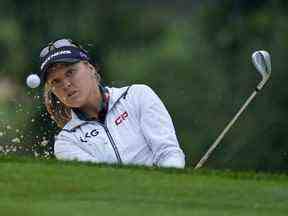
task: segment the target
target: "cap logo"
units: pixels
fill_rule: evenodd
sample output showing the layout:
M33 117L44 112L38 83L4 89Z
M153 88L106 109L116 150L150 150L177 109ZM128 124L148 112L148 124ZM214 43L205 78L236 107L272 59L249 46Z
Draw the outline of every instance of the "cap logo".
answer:
M82 52L80 52L80 56L83 58L88 58L86 54Z
M53 58L60 55L65 55L73 53L69 50L62 50L57 52L56 52L46 58L44 62L42 63L40 67L41 69L42 71L44 67L47 63L48 62Z

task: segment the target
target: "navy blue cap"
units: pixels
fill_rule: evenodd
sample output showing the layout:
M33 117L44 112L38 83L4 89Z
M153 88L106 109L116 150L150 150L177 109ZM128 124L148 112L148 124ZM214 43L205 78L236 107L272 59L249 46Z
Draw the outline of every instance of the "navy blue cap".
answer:
M57 63L76 63L82 60L90 61L90 58L87 53L83 49L73 46L64 46L59 48L58 48L51 51L47 53L48 54L41 58L40 57L40 61L41 65L40 64L41 73L40 78L42 83L46 82L47 70L52 64Z

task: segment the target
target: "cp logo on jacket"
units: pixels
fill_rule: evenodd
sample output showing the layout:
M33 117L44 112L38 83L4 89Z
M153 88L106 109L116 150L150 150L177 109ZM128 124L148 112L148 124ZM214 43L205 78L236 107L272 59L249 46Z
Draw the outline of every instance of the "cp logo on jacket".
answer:
M128 115L128 113L126 110L124 113L120 114L120 116L116 118L115 123L117 126L123 122L123 121L127 119Z

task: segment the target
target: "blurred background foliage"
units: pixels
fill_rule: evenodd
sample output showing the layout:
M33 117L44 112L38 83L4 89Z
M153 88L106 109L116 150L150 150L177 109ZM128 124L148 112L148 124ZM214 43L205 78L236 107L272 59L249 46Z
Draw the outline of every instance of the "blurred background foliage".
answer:
M206 166L211 168L224 169L275 171L287 171L288 166L287 105L286 81L288 77L287 72L288 67L286 62L288 43L288 1L257 0L251 1L222 0L212 1L163 1L159 0L93 1L87 0L73 1L0 0L0 29L0 113L1 117L0 134L0 154L24 154L50 158L53 151L53 136L58 130L55 124L51 122L42 104L42 89L30 90L25 85L25 79L28 74L38 71L39 65L38 56L40 49L50 41L64 37L74 39L84 46L96 60L104 64L103 78L109 86L123 86L135 83L144 83L152 87L162 99L172 116L180 143L185 152L188 166L194 165L201 157L254 89L260 78L251 63L251 55L253 51L260 49L268 50L272 55L272 78L263 91L243 115L210 158Z

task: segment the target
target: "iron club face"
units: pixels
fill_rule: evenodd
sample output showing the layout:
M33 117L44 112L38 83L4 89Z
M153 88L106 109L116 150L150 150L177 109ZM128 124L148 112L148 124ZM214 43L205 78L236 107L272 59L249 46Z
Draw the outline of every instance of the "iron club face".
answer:
M261 75L262 76L262 80L257 87L258 90L261 90L265 84L268 80L270 76L271 72L271 62L270 55L267 51L261 50L257 51L255 51L252 55L252 61L254 65L257 70Z

